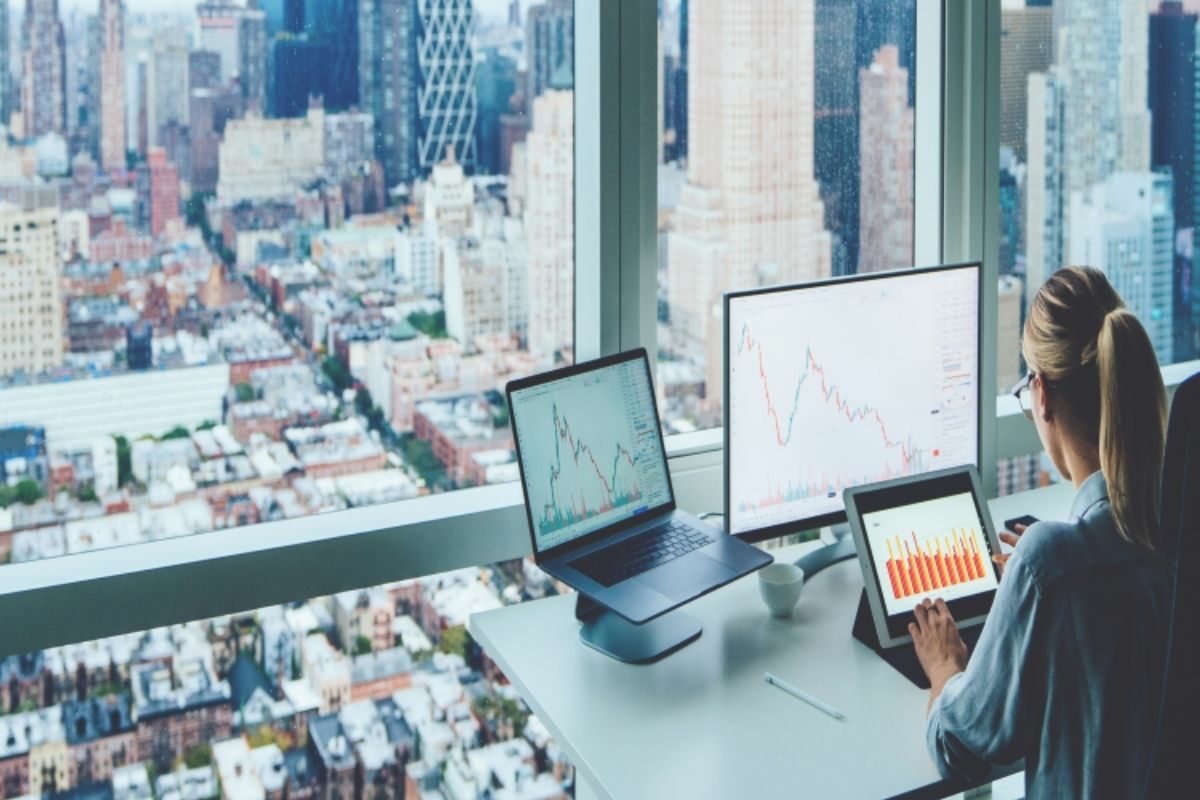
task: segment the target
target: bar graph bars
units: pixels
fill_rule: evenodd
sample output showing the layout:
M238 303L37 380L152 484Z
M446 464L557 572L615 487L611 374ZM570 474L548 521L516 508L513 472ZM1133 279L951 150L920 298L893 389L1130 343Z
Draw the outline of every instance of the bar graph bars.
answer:
M886 540L888 556L886 567L894 598L900 599L982 579L987 575L983 553L979 550L979 533L973 529L953 529L947 534L926 539L922 545L918 543L915 532L910 532L911 544L898 535Z

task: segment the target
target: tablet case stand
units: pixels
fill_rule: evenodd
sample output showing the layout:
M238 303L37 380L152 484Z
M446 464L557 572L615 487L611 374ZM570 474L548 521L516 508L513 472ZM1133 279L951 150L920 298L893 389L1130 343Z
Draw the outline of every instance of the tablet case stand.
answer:
M881 658L919 688L930 689L930 683L917 657L914 644L908 643L891 648L881 648L865 590L861 594L852 631L854 637L872 650ZM973 649L983 626L979 624L966 628L960 628L960 634L969 648Z

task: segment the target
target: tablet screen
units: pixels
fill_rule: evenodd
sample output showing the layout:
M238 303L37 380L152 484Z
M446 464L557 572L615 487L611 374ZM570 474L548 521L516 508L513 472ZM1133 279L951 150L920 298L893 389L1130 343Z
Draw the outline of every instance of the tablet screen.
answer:
M871 602L881 642L886 646L908 639L907 626L913 619L913 609L924 600L944 599L958 624L972 624L983 619L989 610L999 584L999 576L992 557L1000 548L971 468L960 468L917 478L905 478L846 491L847 505Z
M973 496L967 492L863 514L863 524L887 617L909 612L924 599L944 599L947 603L984 592L994 591L999 584L991 561L992 554Z

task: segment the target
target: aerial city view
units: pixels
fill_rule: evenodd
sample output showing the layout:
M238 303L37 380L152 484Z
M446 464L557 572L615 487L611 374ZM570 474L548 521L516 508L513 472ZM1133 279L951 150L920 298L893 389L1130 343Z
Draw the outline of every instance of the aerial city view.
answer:
M574 0L6 0L0 10L0 566L246 527L341 511L511 481L519 476L503 388L509 380L575 361ZM574 766L465 628L470 614L566 591L527 559L476 567L147 631L0 657L0 794L7 798L499 798L549 800L574 794ZM914 257L915 0L659 0L658 14L658 154L657 397L667 435L716 427L722 420L722 291L912 265ZM1187 2L1121 15L1119 0L1006 3L1003 12L998 385L1002 391L1022 374L1018 336L1028 296L1061 263L1084 260L1106 271L1148 327L1164 364L1196 355L1192 242L1196 17ZM1030 487L1047 478L1038 456L1005 464L1000 491ZM1151 45L1086 49L1101 32ZM1108 159L1086 163L1076 155L1100 144ZM1080 48L1068 62L1054 48Z

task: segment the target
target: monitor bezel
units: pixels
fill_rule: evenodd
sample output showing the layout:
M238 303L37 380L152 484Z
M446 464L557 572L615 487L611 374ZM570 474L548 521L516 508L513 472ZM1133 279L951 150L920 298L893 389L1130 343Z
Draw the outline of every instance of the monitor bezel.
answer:
M723 294L724 374L722 420L723 439L725 531L748 543L756 543L826 526L846 523L848 519L844 505L840 511L804 517L764 527L735 533L732 529L732 473L731 456L733 444L728 415L730 400L730 309L733 302L750 297L842 285L961 270L975 270L977 277L977 313L976 354L978 371L976 409L977 415L975 460L969 464L978 469L982 453L984 400L983 393L983 269L980 261L963 261L944 264L867 273L727 292Z
M535 563L539 564L572 552L644 522L650 518L675 511L677 504L665 444L649 358L645 348L637 348L624 352L510 381L506 386L506 397L519 471L527 524ZM547 549L539 549L521 451L517 417L513 403L513 393L560 380L634 361L640 359L645 370L654 411L658 440L665 464L669 501L645 510L629 518Z

